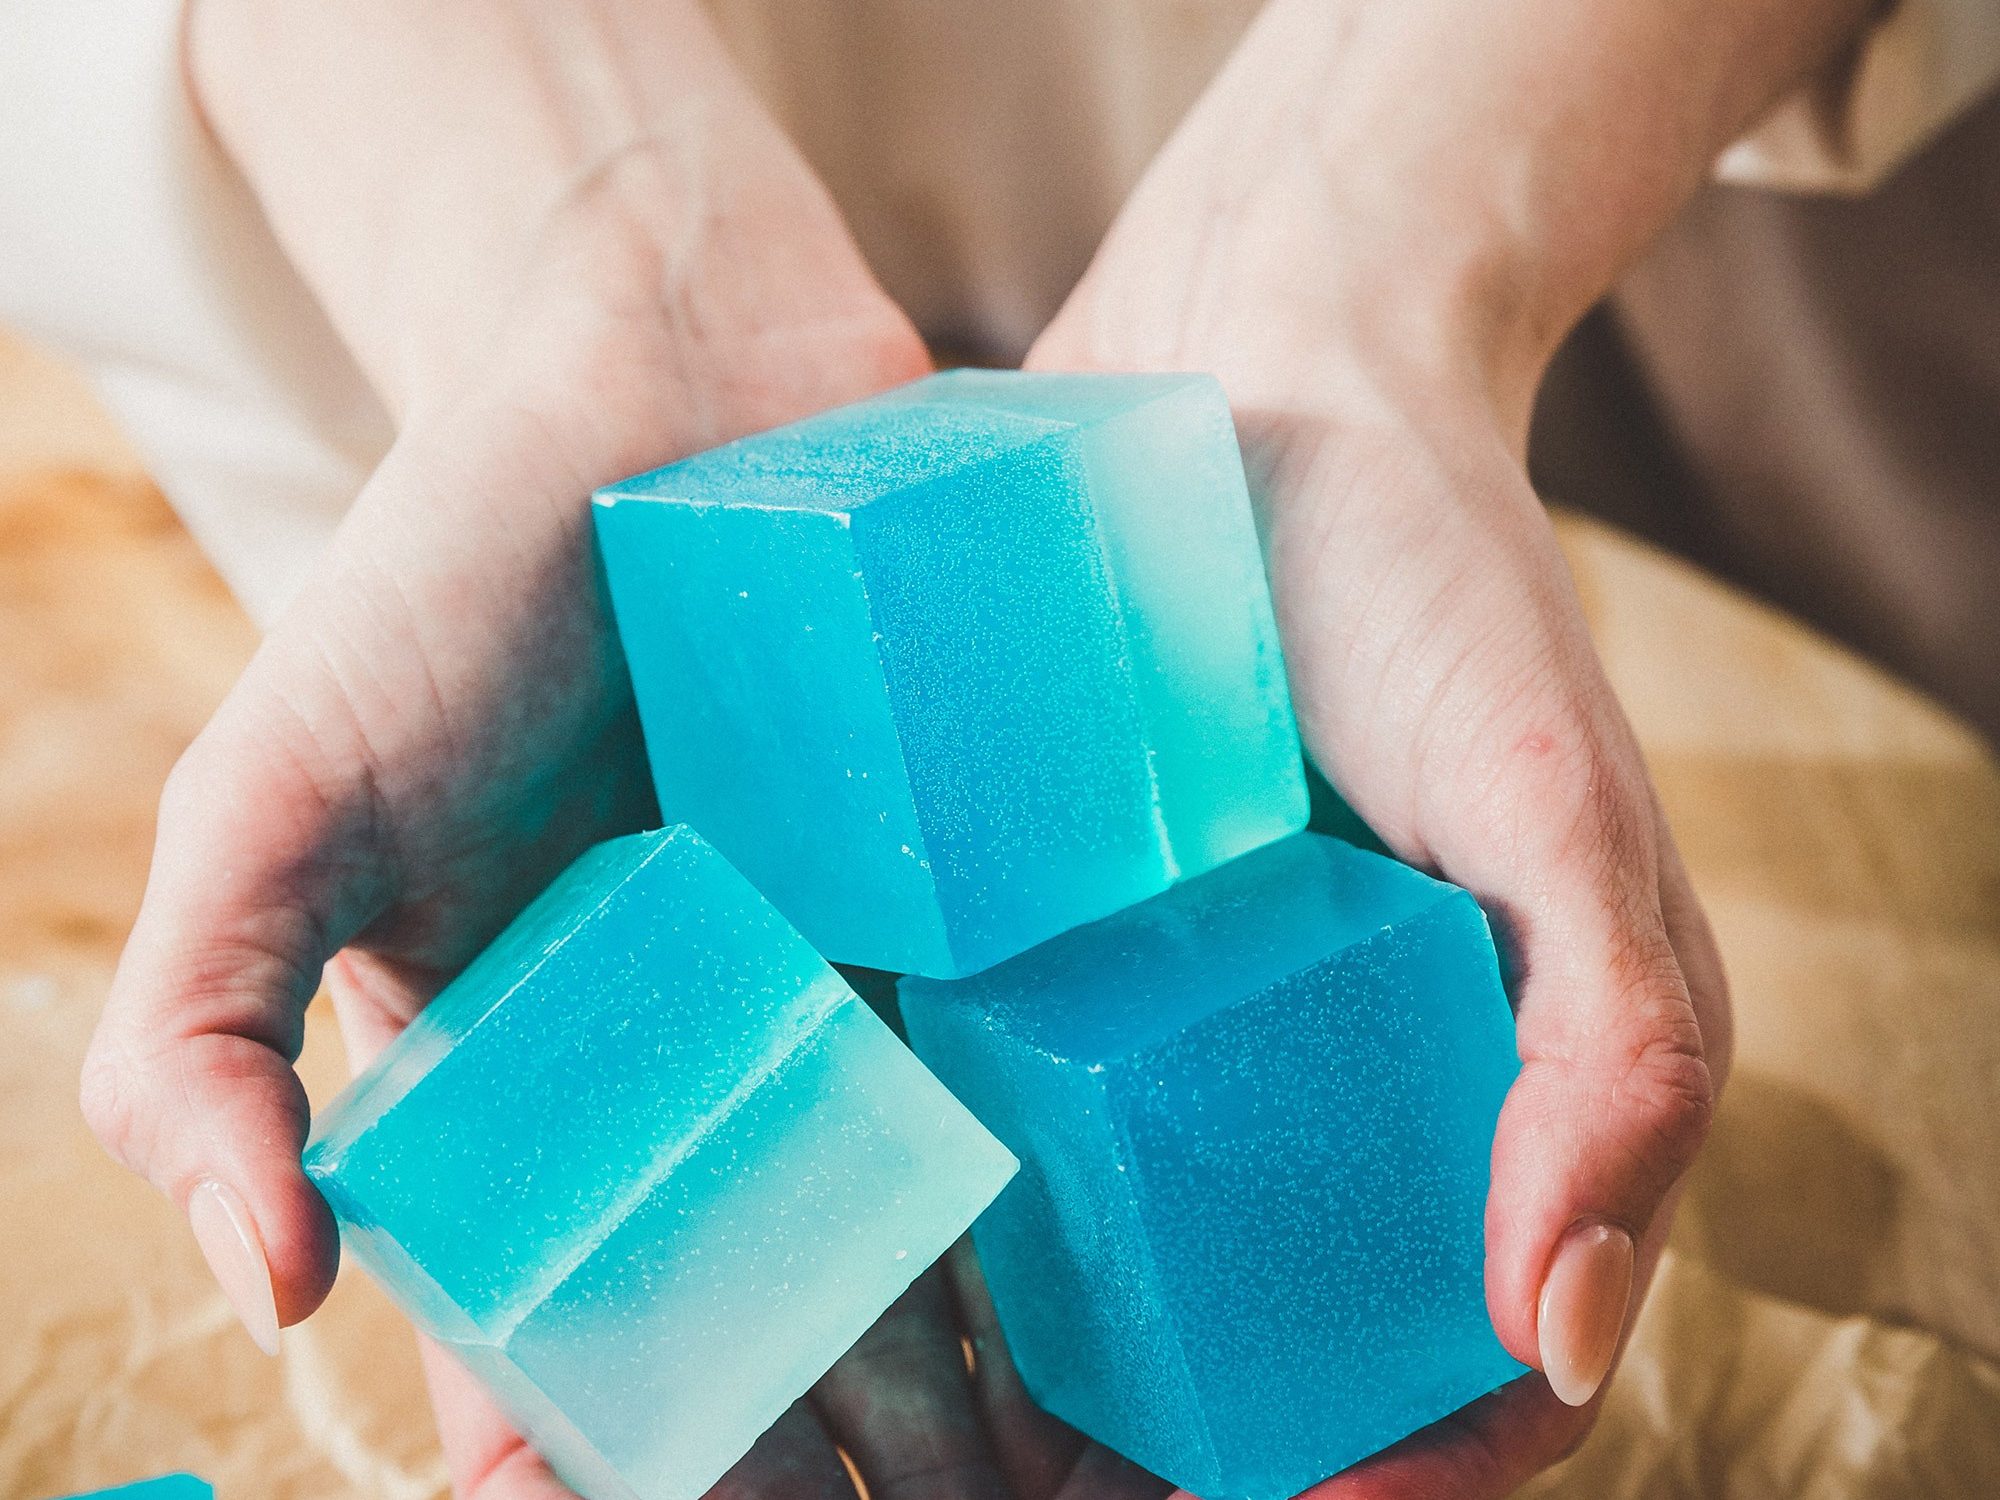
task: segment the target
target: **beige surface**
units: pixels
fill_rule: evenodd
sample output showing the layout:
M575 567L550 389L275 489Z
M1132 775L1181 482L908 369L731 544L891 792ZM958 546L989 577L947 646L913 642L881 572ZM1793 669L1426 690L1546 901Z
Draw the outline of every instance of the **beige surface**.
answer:
M2000 770L1971 737L1921 701L1773 615L1610 533L1572 525L1565 538L1604 652L1646 745L1737 982L1740 1068L1647 1314L1597 1435L1539 1494L1981 1496L2000 1488L2000 1039ZM167 1207L104 1160L83 1132L72 1101L76 1063L143 879L153 799L166 768L245 658L252 636L156 496L60 374L0 341L0 1498L31 1500L184 1465L218 1479L223 1500L428 1496L443 1492L408 1338L370 1286L346 1277L331 1304L266 1362L234 1328ZM339 1078L338 1046L326 1016L314 1014L304 1064L317 1099Z
M1737 999L1737 1068L1675 1230L1671 1250L1599 1429L1568 1469L1530 1489L1540 1496L2000 1496L2000 1026L2000 771L1980 741L1923 700L1782 618L1608 531L1571 524L1564 539L1600 649L1641 738L1695 881L1716 926Z

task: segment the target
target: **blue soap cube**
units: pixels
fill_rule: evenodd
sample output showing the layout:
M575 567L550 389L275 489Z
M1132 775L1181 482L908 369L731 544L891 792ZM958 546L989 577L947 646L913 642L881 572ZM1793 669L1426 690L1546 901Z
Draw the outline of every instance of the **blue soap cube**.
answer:
M1466 892L1332 839L1307 833L1266 848L967 980L900 982L903 1014L917 1054L1021 1158L1022 1172L973 1230L1007 1343L1032 1395L1050 1411L1165 1478L1211 1500L1282 1500L1522 1373L1490 1326L1483 1290L1483 1211L1496 1118L1517 1069L1512 1021L1485 918Z
M304 1163L340 1219L346 1245L427 1333L455 1351L565 1480L590 1500L695 1500L971 1222L1011 1175L1015 1163L723 858L686 828L613 840L583 856L484 951L317 1121Z
M1207 376L1036 375L961 370L719 448L600 491L596 529L664 815L699 829L832 961L950 978L977 970L1303 826L1307 807L1295 726L1233 425L1221 388Z
M213 1487L190 1473L177 1473L113 1488L71 1496L68 1500L213 1500Z

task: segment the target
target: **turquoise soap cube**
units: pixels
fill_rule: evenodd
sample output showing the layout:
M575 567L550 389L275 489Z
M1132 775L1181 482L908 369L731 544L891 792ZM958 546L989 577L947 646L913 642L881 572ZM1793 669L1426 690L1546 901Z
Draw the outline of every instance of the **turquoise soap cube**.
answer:
M190 1474L177 1473L113 1488L71 1496L68 1500L213 1500L213 1489L209 1484Z
M1296 731L1232 420L1218 383L1205 376L1046 375L961 370L743 440L606 488L596 498L598 539L664 815L699 829L832 961L944 977L970 973L1303 826L1307 809Z
M675 828L604 843L569 868L317 1120L304 1165L339 1217L346 1245L422 1328L478 1375L528 1438L585 1500L690 1500L703 1493L970 1223L1010 1176L1015 1163L728 863L690 830Z
M1492 1332L1483 1291L1483 1211L1497 1114L1517 1069L1512 1022L1484 915L1469 895L1388 859L1309 833L1263 849L968 980L900 982L903 1014L917 1054L1020 1157L1023 1169L973 1231L1009 1348L1031 1393L1047 1409L1159 1475L1210 1500L1282 1500L1523 1373Z

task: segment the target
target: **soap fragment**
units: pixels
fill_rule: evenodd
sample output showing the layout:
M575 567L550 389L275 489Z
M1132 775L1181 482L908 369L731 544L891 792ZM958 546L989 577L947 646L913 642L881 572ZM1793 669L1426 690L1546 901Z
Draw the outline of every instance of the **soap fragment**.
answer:
M214 1489L206 1482L189 1473L176 1473L112 1488L70 1496L68 1500L213 1500Z
M971 979L901 981L902 1012L917 1054L1020 1158L1023 1170L974 1228L975 1244L1014 1360L1037 1402L1088 1434L1206 1500L1283 1500L1522 1373L1491 1330L1483 1288L1483 1212L1497 1112L1518 1069L1511 1018L1484 915L1466 892L1332 839L1306 833L1249 854L1136 907L1055 939Z
M339 1217L346 1245L425 1331L451 1349L584 1500L695 1500L968 1225L1011 1175L1013 1161L722 857L685 827L604 843L572 865L317 1120L304 1165Z
M1307 808L1296 730L1232 420L1212 377L956 371L725 446L600 490L595 511L599 542L664 816L697 827L832 961L944 977L970 973L1303 826Z

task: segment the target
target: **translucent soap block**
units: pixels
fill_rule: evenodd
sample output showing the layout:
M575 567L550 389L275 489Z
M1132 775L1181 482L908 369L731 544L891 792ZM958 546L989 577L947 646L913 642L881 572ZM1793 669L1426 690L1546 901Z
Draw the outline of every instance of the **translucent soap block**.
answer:
M109 1489L71 1496L68 1500L213 1500L214 1491L209 1484L190 1474L178 1473Z
M1029 1390L1044 1407L1156 1473L1210 1500L1282 1500L1523 1373L1492 1332L1483 1291L1483 1213L1497 1113L1517 1070L1512 1020L1484 915L1468 894L1372 853L1308 833L1250 854L1137 907L1064 935L979 976L952 982L905 979L899 987L911 1044L942 1080L1020 1157L1023 1170L973 1230L1004 1333Z
M1303 826L1307 810L1296 732L1232 421L1219 385L1205 376L1039 375L961 370L719 448L599 492L597 533L664 814L708 837L831 961L945 977L972 972Z
M686 828L610 841L582 857L451 984L317 1122L304 1162L341 1221L345 1243L423 1329L452 1349L585 1500L690 1500L702 1494L970 1223L1013 1172L1013 1161L723 858Z

